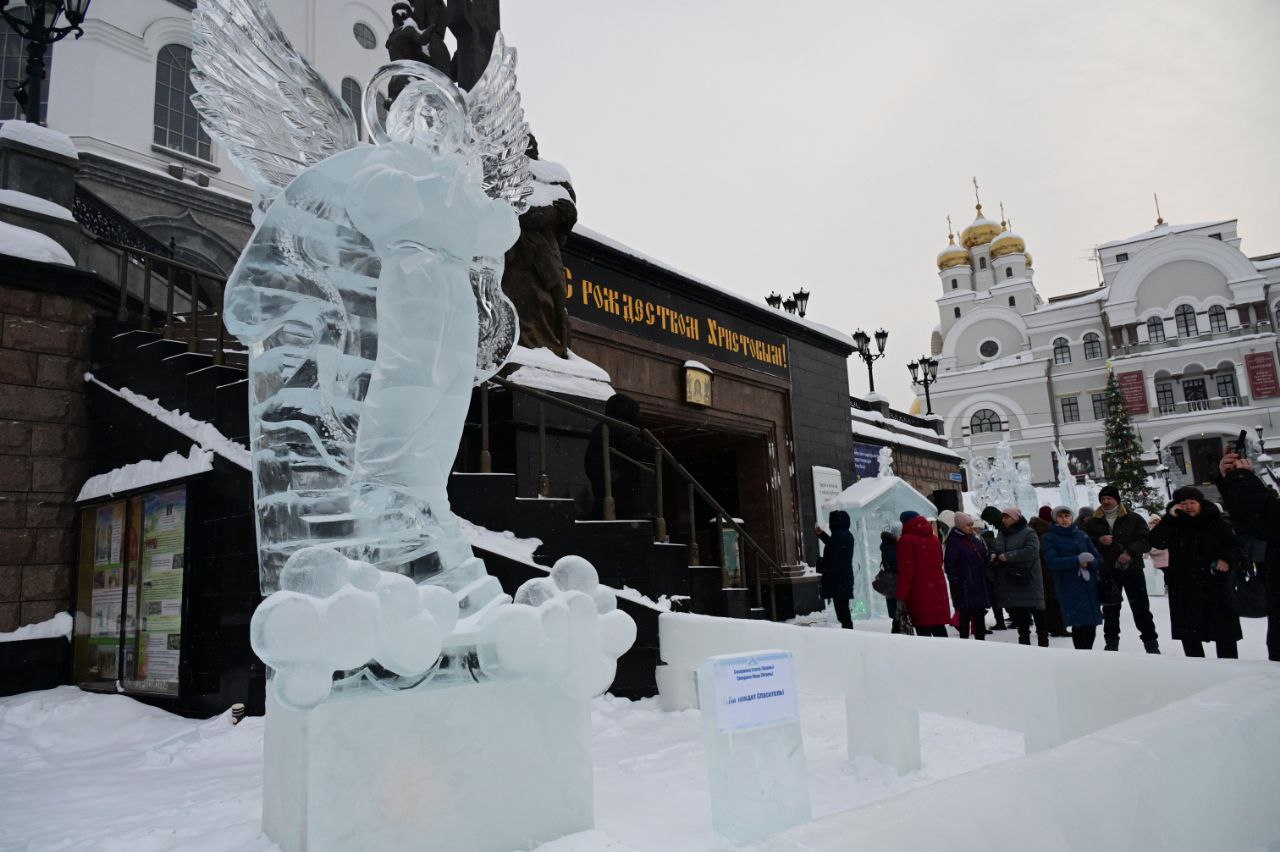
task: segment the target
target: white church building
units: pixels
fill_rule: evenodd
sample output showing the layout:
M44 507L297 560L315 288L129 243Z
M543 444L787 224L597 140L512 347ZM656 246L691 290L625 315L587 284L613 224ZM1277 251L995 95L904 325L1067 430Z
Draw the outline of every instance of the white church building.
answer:
M931 390L933 409L944 421L944 435L959 453L991 456L996 443L1008 438L1016 458L1029 460L1037 483L1056 480L1056 446L1060 441L1074 473L1103 478L1106 366L1112 365L1152 466L1154 441L1159 438L1174 483L1206 481L1212 475L1225 444L1245 429L1253 439L1259 426L1268 447L1280 448L1280 402L1275 325L1280 306L1280 254L1249 258L1242 250L1235 219L1173 226L1160 219L1151 231L1101 244L1095 249L1104 282L1091 290L1043 299L1036 289L1032 258L1022 237L983 215L980 203L975 220L936 257L941 293L937 301L940 323L933 336L933 356L939 361L938 382Z

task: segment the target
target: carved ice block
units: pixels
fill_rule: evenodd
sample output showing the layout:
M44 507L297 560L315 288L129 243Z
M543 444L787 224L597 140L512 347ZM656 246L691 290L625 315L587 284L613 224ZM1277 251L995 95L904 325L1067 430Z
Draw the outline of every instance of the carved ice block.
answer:
M556 685L529 681L493 681L459 687L331 700L303 713L280 706L269 688L265 743L263 824L266 834L286 852L393 849L448 850L452 852L512 852L593 827L593 784L590 754L590 701L570 698Z
M774 650L708 657L698 668L698 693L707 758L713 827L716 833L735 843L749 843L812 819L791 652Z

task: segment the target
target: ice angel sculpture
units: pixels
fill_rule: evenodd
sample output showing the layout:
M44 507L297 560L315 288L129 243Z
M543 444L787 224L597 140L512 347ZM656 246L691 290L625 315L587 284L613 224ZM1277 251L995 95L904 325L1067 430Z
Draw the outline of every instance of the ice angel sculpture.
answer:
M426 64L400 60L377 71L365 90L365 123L373 145L362 145L351 112L288 41L262 0L201 0L193 14L195 102L208 133L221 143L258 191L255 233L226 284L224 322L250 349L250 420L262 592L270 595L255 614L251 631L255 651L275 670L276 693L286 705L310 707L327 697L332 686L405 688L431 681L554 672L578 691L601 691L612 678L613 662L629 644L635 627L599 586L588 562L560 575L573 580L532 596L537 603L514 605L474 555L448 505L447 481L462 433L472 386L497 372L516 343L519 323L500 286L504 254L518 235L518 217L531 190L523 115L515 85L515 52L497 36L487 70L469 93ZM568 641L586 641L609 660L565 669L561 663ZM392 77L410 78L382 121L377 86Z

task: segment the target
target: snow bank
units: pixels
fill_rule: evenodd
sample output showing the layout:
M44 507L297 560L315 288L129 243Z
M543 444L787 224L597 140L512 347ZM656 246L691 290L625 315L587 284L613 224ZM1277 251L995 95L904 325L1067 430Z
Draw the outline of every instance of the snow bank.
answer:
M72 212L61 205L43 198L14 190L0 189L0 204L70 221L75 221Z
M545 391L605 401L614 394L609 374L593 363L569 351L567 358L561 358L547 348L531 349L517 345L508 362L521 366L507 377L512 382Z
M0 122L0 139L7 139L73 159L78 159L78 153L70 138L62 133L40 125L14 119Z
M41 262L74 266L74 262L67 251L53 239L39 232L5 223L0 221L0 254Z
M95 384L131 404L184 435L205 450L213 452L248 471L251 465L251 453L246 447L226 437L212 424L198 420L185 413L161 406L157 400L145 397L126 388L114 388L102 382L91 373L85 373L84 380Z
M0 634L0 643L60 637L70 640L73 628L73 619L69 612L62 612L45 621L21 627L14 631Z
M212 452L193 444L187 457L175 451L158 461L146 460L123 466L106 473L94 476L87 480L76 498L77 502L94 499L202 473L212 470Z

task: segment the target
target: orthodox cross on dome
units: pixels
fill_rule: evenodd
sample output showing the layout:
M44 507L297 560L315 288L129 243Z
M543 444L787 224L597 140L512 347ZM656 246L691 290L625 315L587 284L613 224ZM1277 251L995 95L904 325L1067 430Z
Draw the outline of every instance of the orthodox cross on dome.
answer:
M1009 230L1010 228L1009 222L1007 221L1002 200L999 204L1001 215L1001 225L1005 230Z
M976 210L980 215L982 211L982 207L979 194L979 185L975 175L972 180L972 182L974 187L976 204Z
M954 244L954 238L953 227L951 218L948 213L946 217L948 228L948 234L949 244Z
M1160 211L1158 199L1158 195L1153 192L1153 197L1157 214L1157 220L1156 225L1157 227L1165 224Z

